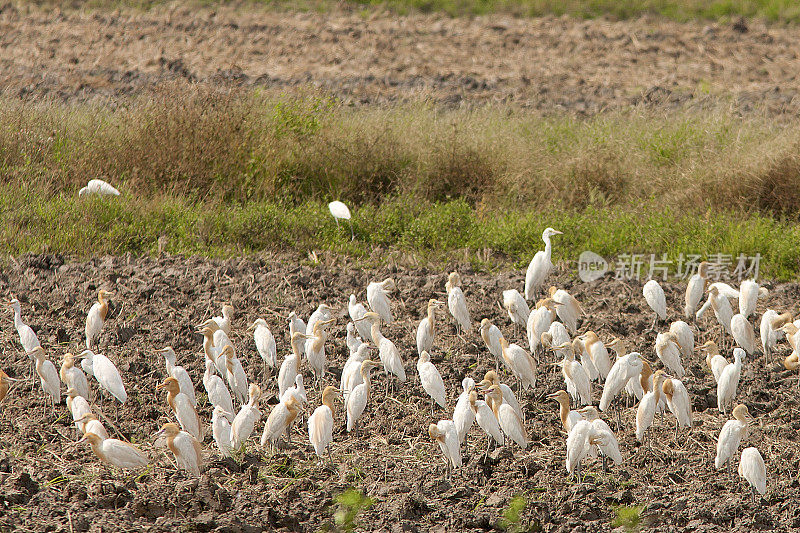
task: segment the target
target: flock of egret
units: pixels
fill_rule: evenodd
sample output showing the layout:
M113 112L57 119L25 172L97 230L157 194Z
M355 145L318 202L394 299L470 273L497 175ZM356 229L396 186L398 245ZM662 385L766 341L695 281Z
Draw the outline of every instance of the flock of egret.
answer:
M514 328L527 331L527 348L511 342L489 318L481 319L478 332L495 367L478 380L464 376L462 389L450 418L429 423L428 436L439 444L449 472L462 466L462 447L475 422L487 441L487 454L492 445L528 449L529 443L525 412L517 396L537 387L537 373L552 352L562 374L565 390L545 391L558 405L560 421L566 434L566 470L580 480L581 465L587 457L602 456L604 466L625 461L616 435L624 430L619 419L624 395L637 401L635 438L644 444L657 415L674 417L675 431L692 427L692 403L684 382L684 362L701 350L717 386L719 413L732 415L719 434L715 464L716 469L732 463L752 421L746 405L736 405L736 392L745 359L756 351L755 331L750 322L759 297L767 293L752 280L744 281L738 290L724 283L710 283L705 262L687 283L684 316L693 323L711 308L721 329L718 339L695 347L694 328L679 319L657 335L653 351L662 368L631 347L629 341L618 337L605 342L592 330L579 333L578 321L585 313L577 299L563 289L545 286L552 269L550 238L561 233L548 227L542 235L546 248L535 255L525 277L524 295L514 288L502 291L502 304ZM280 401L270 409L263 424L260 445L274 448L291 438L292 428L309 408L301 362L306 361L322 401L306 419L308 440L317 456L330 457L338 401L343 402L347 432L359 432L359 421L368 414L371 398L383 399L391 388L414 386L407 384L410 354L403 354L380 327L394 321L390 294L397 288L394 279L372 282L366 288L366 306L352 293L348 301L347 347L350 353L336 386L326 384L327 368L326 345L338 311L323 302L305 323L294 312L288 316L289 352L279 363L277 343L265 319L257 318L250 326L267 383ZM102 462L123 469L143 468L150 460L147 454L129 442L111 437L92 407L91 377L111 405L128 401L124 380L111 358L96 352L114 293L101 290L86 317L85 348L76 355L65 353L58 372L32 329L24 322L19 300L8 301L21 346L30 359L46 396L56 409L66 389L66 403L81 439ZM243 447L261 424L262 387L250 380L230 336L234 323L234 307L224 304L221 315L198 325L205 360L202 385L213 411L209 429L218 453L227 458ZM194 475L201 473L206 424L198 413L196 387L186 369L178 365L176 352L169 346L159 349L164 358L164 379L155 393L165 394L163 408L172 419L154 437L163 438L178 467ZM447 301L429 298L416 331L416 373L423 391L430 397L432 412L447 408L447 388L430 355L437 345L438 310L447 308L461 340L473 331L473 320L459 273L451 272L446 282ZM798 321L769 309L762 316L760 331L763 350L768 356L784 336L794 351L784 362L787 369L798 369ZM766 491L766 465L757 448L744 448L739 457L739 472L760 495ZM642 295L654 313L653 329L667 318L666 296L657 280L646 282ZM373 392L372 372L380 367L386 374L384 394ZM0 370L0 402L16 381ZM616 431L600 415L611 410L617 412ZM734 315L730 300L738 299L739 313ZM732 348L733 361L726 358L725 346Z

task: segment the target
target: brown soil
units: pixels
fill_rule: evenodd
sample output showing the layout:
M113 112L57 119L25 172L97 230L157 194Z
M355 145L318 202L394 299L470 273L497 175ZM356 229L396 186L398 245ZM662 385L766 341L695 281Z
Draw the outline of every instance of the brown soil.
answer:
M609 529L616 504L644 505L643 522L658 530L749 531L756 529L790 530L800 527L798 464L797 374L784 371L777 361L747 360L737 396L758 420L742 446L757 446L768 464L767 498L754 503L745 484L733 473L713 470L715 439L726 418L716 411L713 381L699 355L688 361L686 382L693 400L695 428L675 439L672 415L657 421L651 446L637 446L632 429L635 409L623 411L624 430L617 432L626 462L603 475L598 460L586 462L587 479L581 486L565 477L565 439L552 404L544 396L562 387L560 374L542 362L537 387L522 396L531 446L527 452L506 446L482 458L485 439L476 425L467 436L463 470L446 480L439 448L426 437L429 422L450 416L463 376L481 377L494 363L474 330L461 341L449 320L443 320L432 357L447 383L449 410L432 411L416 375L413 333L427 299L443 291L446 270L458 268L474 320L489 316L517 342L525 344L496 304L503 289L522 286L522 272L481 273L459 264L440 271L391 265L377 271L357 269L341 258L325 255L317 266L295 255L265 255L259 258L210 261L193 258L133 259L129 257L104 257L76 263L56 256L26 256L10 262L0 274L0 296L16 295L23 303L23 313L54 361L81 341L85 314L98 287L117 291L101 342L102 351L118 364L131 399L122 407L105 404L104 410L122 434L145 449L153 459L152 470L138 477L101 467L86 446L73 444L78 437L64 405L46 406L39 383L20 382L3 403L0 424L0 530L64 531L117 530L317 531L332 525L334 496L350 485L364 490L376 503L358 518L363 529L394 531L474 531L495 529L512 495L525 494L530 501L522 523L548 531L593 531ZM156 349L171 344L202 392L200 341L192 326L217 313L221 302L230 301L238 308L232 337L251 380L260 383L274 404L275 381L266 379L246 326L262 315L276 334L281 359L288 350L285 316L293 309L306 318L320 301L344 308L351 291L363 299L366 282L388 276L397 278L396 323L384 329L401 349L410 380L388 399L383 394L386 378L379 372L360 436L347 435L338 411L332 453L334 464L319 464L309 446L304 425L296 426L292 446L274 455L257 448L262 422L241 461L220 460L209 435L204 442L205 467L199 480L175 471L162 450L154 449L152 435L167 419L164 398L153 390L165 373ZM641 284L608 280L597 286L578 283L564 270L555 279L580 299L588 313L580 330L595 329L604 338L624 336L651 361L655 359L649 313L641 295ZM9 313L2 320L3 369L15 378L28 376L31 368L15 337ZM329 383L337 379L346 356L344 337L346 319L339 318L329 342ZM781 310L790 308L800 295L797 284L773 286L765 305ZM681 287L665 283L672 321L681 303ZM309 412L319 404L319 393L309 385ZM711 323L702 323L698 339L710 338ZM201 416L208 422L211 413L202 400Z
M671 106L729 100L741 111L756 106L774 114L797 114L800 35L796 29L752 23L747 31L717 24L683 24L651 18L619 22L601 20L583 21L566 18L517 19L501 16L455 19L434 15L400 17L379 13L365 17L357 13L337 12L327 14L248 11L244 8L190 9L176 8L145 13L91 13L27 10L22 12L7 4L0 13L0 84L10 95L49 94L71 100L121 96L168 80L181 79L211 84L238 83L281 91L294 86L315 86L356 103L377 103L425 97L444 103L508 101L550 112L592 113L633 104Z

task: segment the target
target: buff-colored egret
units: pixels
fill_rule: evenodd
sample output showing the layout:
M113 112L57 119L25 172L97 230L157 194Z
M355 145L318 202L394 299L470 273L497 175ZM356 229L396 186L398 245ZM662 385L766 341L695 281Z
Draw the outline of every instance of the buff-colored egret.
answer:
M305 338L305 334L298 331L292 334L290 343L291 347L291 353L286 356L283 361L279 370L278 377L279 397L282 397L286 390L295 385L295 379L300 371L301 355L301 348L304 344Z
M163 356L165 360L165 364L168 376L176 379L180 387L180 392L184 393L188 398L193 408L197 405L194 385L187 371L181 366L177 365L175 350L170 346L158 350Z
M265 366L265 373L267 377L271 376L277 365L277 350L275 338L270 330L266 321L262 318L258 318L248 329L253 329L253 336L257 351Z
M503 402L511 406L520 418L524 421L525 419L523 411L519 402L509 386L501 382L498 375L495 371L490 370L485 373L483 380L476 385L486 393L491 386L496 385L500 388L503 398ZM489 398L486 403L490 403Z
M593 446L599 444L599 439L595 437L595 432L591 423L585 420L582 420L575 423L569 433L567 439L566 469L570 475L574 474L580 483L581 478L580 474L582 462L590 452Z
M46 358L43 348L41 346L36 348L28 355L34 358L35 362L35 370L40 379L40 382L43 390L49 397L54 405L60 403L61 394L60 389L60 382L59 375L53 363Z
M424 350L419 356L418 361L416 365L422 387L432 400L431 405L431 409L433 414L433 401L442 408L446 408L446 389L442 378L439 372L431 361L430 355Z
M607 348L596 333L590 330L583 335L583 343L586 351L589 355L602 380L605 380L610 370L612 365Z
M90 398L90 391L87 378L80 368L74 366L75 358L72 353L66 353L63 358L59 373L59 377L66 387L76 389L80 395L86 398Z
M101 179L91 179L87 184L87 185L79 190L79 196L89 196L93 195L104 196L120 196L120 191L107 182Z
M560 321L553 321L547 331L541 335L541 339L543 343L546 335L549 344L548 348L554 345L559 345L571 341L569 334L565 326Z
M576 336L571 343L573 352L575 356L580 358L580 362L587 374L590 381L598 381L601 376L588 352L585 345L583 336Z
M243 405L234 418L231 428L232 435L231 440L232 447L237 450L242 446L252 433L256 425L261 418L261 413L258 406L259 401L262 395L262 390L255 384L251 384L249 388L249 399L247 403Z
M173 412L181 427L185 431L189 433L199 440L203 439L203 428L202 423L195 409L187 395L181 391L179 381L171 376L157 386L157 390L163 389L167 391L167 404Z
M109 306L108 299L115 293L100 289L98 292L97 300L90 309L87 315L85 329L85 339L86 349L96 349L95 342L99 337L104 325L107 315Z
M551 298L546 298L537 302L535 308L529 315L526 327L529 344L532 353L536 354L540 343L542 334L549 331L549 329L557 315L556 310L557 302ZM557 345L562 343L558 341Z
M229 387L232 392L234 397L239 404L244 403L248 392L248 379L241 362L236 356L232 344L226 344L220 354L219 359L223 360L225 365L227 382Z
M767 309L762 316L760 324L760 336L766 361L777 346L778 341L782 339L784 335L783 331L778 329L787 323L792 321L792 317L791 313L786 313L779 315L774 309Z
M83 415L80 419L75 421L77 426L78 423L82 424L83 429L82 430L83 433L92 433L104 440L109 438L109 435L106 429L94 413L89 412Z
M681 361L681 351L677 342L677 337L672 333L658 333L655 343L655 350L656 354L668 370L680 379L685 375L685 370Z
M0 403L7 396L11 386L13 382L17 381L17 380L8 376L4 371L0 370Z
M618 358L610 370L605 382L601 399L599 405L599 409L603 411L607 410L613 400L625 387L629 379L635 376L639 377L642 367L642 361L638 352L632 352Z
M322 457L326 450L330 461L330 450L329 446L333 437L334 413L334 401L340 391L332 386L327 386L323 391L321 397L321 405L316 408L308 420L308 424L309 440L312 445L317 456Z
M705 362L711 371L715 381L718 383L722 370L729 364L725 357L720 354L717 344L714 341L710 340L698 347L699 350L706 352Z
M768 291L765 287L760 287L756 281L752 279L749 279L742 281L739 291L739 311L747 320L750 315L755 313L758 299L762 297L768 297Z
M735 341L748 355L752 355L755 350L755 333L753 327L742 313L737 313L732 317L730 326L732 335Z
M574 425L578 422L585 419L582 414L570 408L570 397L567 391L563 390L561 390L550 394L546 397L559 403L559 416L563 427L566 433L569 433Z
M450 470L460 468L462 464L461 452L456 429L454 423L450 420L441 420L436 424L430 424L428 429L429 437L438 443L443 454L449 475Z
M500 344L500 339L502 338L502 334L498 327L493 324L489 319L485 318L481 320L480 330L480 334L487 348L494 357L495 359L495 371L499 370L499 365L502 360L502 348Z
M339 223L339 219L347 220L351 231L351 241L355 239L351 218L351 213L348 207L340 201L333 201L328 204L330 213L334 218L338 227Z
M652 368L647 361L642 360L642 368L639 375L630 378L625 387L625 391L629 397L633 398L639 402L650 389L650 379L653 373Z
M599 413L595 407L590 405L583 408L578 411L586 420L592 424L594 431L596 445L602 456L603 466L603 471L607 471L607 459L611 459L615 465L623 463L623 458L619 449L619 444L617 439L610 427L605 421L601 419Z
M671 377L667 377L662 384L662 391L666 398L668 409L672 412L676 419L676 440L679 427L692 427L692 415L691 404L687 390L684 384L678 379Z
M448 277L445 287L448 295L447 305L451 315L457 324L457 328L466 333L471 330L471 317L467 305L465 296L461 288L461 280L460 275L456 272L451 272Z
M199 326L200 332L203 333L203 328L209 328L213 334L213 345L218 349L217 353L221 355L222 351L226 345L233 345L228 335L224 330L220 328L218 323L213 319L208 319Z
M513 324L522 328L527 328L530 313L530 309L524 297L515 289L509 289L502 292L503 300L502 304Z
M315 384L319 384L324 377L327 365L327 360L325 352L325 345L328 335L327 331L323 328L327 325L336 321L334 317L326 320L321 320L315 321L312 330L312 334L306 339L305 349L306 357L314 375L314 380Z
M376 348L366 343L359 346L355 353L351 353L343 368L340 380L340 388L345 406L350 393L355 387L363 382L360 373L361 363L367 359L368 350Z
M126 442L112 438L103 439L99 436L93 433L87 433L76 443L88 442L95 456L99 458L102 462L124 470L133 470L145 467L149 462L147 455L136 447Z
M635 432L636 438L639 442L643 442L647 431L652 424L659 404L661 399L662 390L662 386L664 378L663 370L658 370L653 375L653 388L649 387L649 379L642 375L641 385L643 389L647 391L642 397L637 408L636 417L636 428Z
M160 431L156 433L156 436L165 436L168 447L173 454L175 458L179 468L185 470L194 476L199 477L202 464L201 444L197 439L188 432L180 430L176 424L172 423L165 423Z
M231 333L232 324L232 320L235 312L234 307L230 304L223 304L221 310L221 316L216 316L211 319L216 323L220 330L222 330L229 337Z
M297 399L301 406L307 402L307 394L304 385L304 379L302 374L298 373L296 377L294 386L287 389L278 401L285 402L289 396L293 396Z
M84 423L80 421L85 415L91 413L91 408L86 398L80 395L77 390L73 388L69 388L66 393L66 401L68 409L72 415L73 422L80 433L83 435Z
M208 400L211 405L215 407L221 407L224 412L230 413L234 412L233 401L230 393L222 379L214 373L215 366L213 361L206 359L205 362L206 369L204 373L203 380L204 387L206 391ZM232 421L233 415L231 414L230 418Z
M39 339L31 327L24 323L21 316L21 306L18 298L14 298L5 304L14 311L14 326L18 333L19 339L24 351L28 354L32 353L34 349L40 347ZM32 355L28 355L32 362Z
M498 385L493 385L488 389L487 396L492 398L492 403L491 407L500 424L503 433L523 450L527 449L528 441L522 419L509 404L503 402L502 392Z
M754 500L756 492L762 496L766 493L766 469L764 459L758 450L754 447L749 447L742 450L738 471L739 475L747 480L751 487Z
M492 439L500 446L504 445L505 439L499 421L494 412L484 400L479 400L477 396L477 392L473 390L468 394L468 405L474 419L487 436L487 444L486 453L488 454Z
M679 320L674 322L670 325L669 332L674 335L674 341L678 346L683 357L687 359L691 357L694 350L694 334L689 325L683 321Z
M214 330L208 327L204 327L197 330L203 335L203 349L205 357L209 360L213 361L217 372L222 376L226 376L225 360L220 357L222 348L216 345L214 341Z
M536 381L536 366L535 362L528 352L516 344L509 344L504 337L500 339L502 350L502 354L505 362L519 382L520 390L524 390L530 387L535 387Z
M221 406L218 405L213 408L211 427L212 425L212 434L216 445L222 457L231 457L233 452L232 439L232 428L230 420L233 418L233 414L224 410Z
M262 447L269 443L274 451L277 447L277 442L280 437L285 434L290 442L290 429L291 425L297 417L302 407L298 401L294 396L289 396L286 400L279 403L273 407L267 419L260 441Z
M455 424L460 443L464 442L466 435L476 419L470 405L470 394L476 387L475 381L470 377L465 377L462 381L462 391L457 400L453 413L453 422Z
M333 317L333 314L336 310L324 303L319 305L315 311L310 316L306 326L306 334L311 335L313 334L315 327L318 322L330 322Z
M368 359L362 362L360 370L362 383L356 386L351 392L347 400L346 406L347 418L347 431L350 432L356 427L357 422L363 413L368 402L371 384L370 371L379 366L376 362Z
M708 282L708 274L709 262L703 261L698 266L697 272L691 276L688 282L685 294L685 303L684 312L686 320L695 320L695 314L705 292Z
M307 328L306 324L295 312L291 312L288 317L290 340L292 339L295 333L307 334ZM302 345L299 354L302 356L304 352L304 345Z
M348 313L355 326L359 333L359 336L365 341L370 341L374 342L371 336L370 323L368 322L361 321L367 310L363 304L357 301L355 294L351 294L349 298L348 309Z
M361 319L371 321L371 335L379 352L379 357L383 365L385 371L394 375L403 384L406 380L406 375L401 356L399 351L393 342L384 336L380 329L380 317L377 313L369 312ZM387 393L388 389L390 380L387 380Z
M577 330L577 320L584 313L580 304L576 298L563 289L558 289L552 285L549 289L549 295L556 303L556 312L561 321L572 335L576 334Z
M721 334L720 339L722 345L726 334L731 335L730 323L733 316L733 310L727 296L722 291L721 293L718 283L714 283L709 286L709 291L708 304L713 310L716 318L721 327ZM706 307L705 305L696 314L699 319Z
M660 284L655 280L651 278L643 287L643 295L648 305L653 311L655 315L651 330L655 330L657 322L659 319L663 321L667 319L667 310L665 294Z
M563 233L552 228L548 227L543 231L542 238L545 244L545 251L538 251L531 260L526 272L524 293L527 300L534 300L537 293L542 286L553 267L552 258L552 247L550 238L555 235L559 235Z
M352 322L348 322L346 328L346 344L348 349L348 353L352 354L356 352L358 348L363 342L361 338L357 335L356 330L356 325Z
M127 394L120 374L116 367L110 359L102 354L97 354L87 349L80 353L77 357L83 359L88 362L88 366L92 369L92 373L100 386L104 390L117 399L120 403L124 404L127 399Z
M792 349L792 355L796 355L800 354L800 343L798 342L800 339L800 329L793 323L787 323L780 328L785 334L786 339L788 343Z
M388 278L380 282L372 282L367 285L367 300L372 312L377 313L385 323L390 324L393 322L391 308L391 303L387 294L397 289L395 282L392 278ZM377 339L372 340L377 344Z
M566 389L572 398L574 402L589 406L592 402L591 395L591 387L589 377L581 363L575 360L573 346L570 342L562 345L552 348L553 350L563 354L563 359L553 364L561 367L563 377Z
M740 444L742 439L747 437L748 431L748 426L751 419L747 407L742 404L738 404L732 411L733 418L725 423L721 430L717 441L715 463L715 468L720 469L734 456Z
M745 351L738 347L733 350L734 362L727 365L722 371L720 375L717 387L717 394L718 408L721 413L725 413L728 406L734 401L736 394L742 370Z
M416 344L419 356L424 350L428 352L432 349L435 336L436 315L436 309L444 305L441 301L434 299L429 299L426 309L426 317L421 320L416 331Z

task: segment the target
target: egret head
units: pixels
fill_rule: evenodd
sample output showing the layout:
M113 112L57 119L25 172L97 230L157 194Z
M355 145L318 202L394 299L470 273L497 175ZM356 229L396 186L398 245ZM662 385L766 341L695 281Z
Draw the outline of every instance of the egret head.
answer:
M262 389L258 385L254 384L250 384L248 391L250 403L255 403L261 398L262 394Z
M165 389L170 394L174 395L180 393L180 388L179 383L176 379L172 377L168 377L160 384L155 388L158 390Z
M75 443L80 445L80 443L87 442L93 447L97 446L101 444L103 439L99 436L93 433L89 432L84 434L82 438Z
M337 388L333 386L326 386L322 393L321 403L327 405L332 408L331 405L334 399L338 398L338 395L341 391Z
M428 428L428 432L429 436L432 440L439 441L443 441L445 437L444 433L440 431L436 424L431 423Z
M103 290L105 289L100 289L98 292L98 301L102 302L107 299L114 296L114 292Z
M559 390L559 391L547 395L548 399L554 400L561 404L569 405L570 399L569 394L564 390Z
M384 291L390 292L396 290L396 284L394 279L392 278L387 278L381 282L382 287Z
M475 380L470 377L465 377L462 381L462 387L464 391L469 392L467 391L472 391L476 386Z
M27 353L27 355L34 358L38 361L39 360L43 360L45 356L44 350L41 346L37 346Z
M542 235L543 240L547 241L546 240L555 235L559 235L563 234L562 232L554 229L550 227L549 227L544 230L544 231Z
M488 318L483 318L481 321L480 325L480 329L482 332L489 329L493 324L492 323Z
M585 406L577 411L582 414L586 420L591 421L595 420L600 418L598 410L593 406Z
M222 311L223 317L228 318L232 318L234 314L234 307L230 304L224 304L222 307Z
M197 327L200 329L205 328L209 329L212 333L214 333L220 329L218 324L217 323L217 322L212 319L209 319L204 322Z
M741 422L747 423L753 420L752 416L749 413L747 406L743 404L739 404L733 409L732 414L733 417Z
M248 328L248 330L252 330L260 326L264 327L268 327L267 322L262 318L258 318Z
M177 436L180 432L180 429L178 425L170 422L171 423L165 423L162 427L154 436L165 436L169 438Z
M454 271L449 274L447 284L451 287L460 287L461 281L460 275L456 272Z

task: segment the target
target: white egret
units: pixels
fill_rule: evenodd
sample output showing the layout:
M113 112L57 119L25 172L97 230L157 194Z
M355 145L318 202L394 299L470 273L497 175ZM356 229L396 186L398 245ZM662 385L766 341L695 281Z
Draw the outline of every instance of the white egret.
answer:
M77 390L79 394L85 398L90 398L90 391L87 378L80 368L74 366L75 358L72 353L65 353L59 373L59 377L68 389L73 388Z
M346 403L350 393L355 387L363 382L360 374L361 364L367 357L368 350L375 349L372 345L362 344L355 353L351 353L343 368L340 380L340 387L343 397L343 402Z
M346 343L348 350L349 354L355 353L363 342L361 338L357 335L356 330L356 325L352 322L348 322L346 328Z
M749 355L753 354L755 350L755 333L753 328L746 317L740 313L736 313L731 319L730 327L732 335L736 343Z
M278 377L279 397L282 397L286 390L294 385L296 377L300 371L301 353L301 348L304 344L305 334L298 332L294 332L291 337L291 347L292 353L288 354L284 359L279 370Z
M181 391L179 382L174 377L169 377L164 382L157 386L157 390L165 389L167 392L167 403L175 415L182 429L190 434L201 441L204 433L202 423L194 407L191 403L187 395Z
M466 435L471 427L475 420L475 416L470 406L470 394L476 387L475 381L469 377L465 377L462 381L462 386L463 390L459 396L453 412L453 421L455 425L460 443L464 442Z
M119 196L121 192L107 182L101 179L92 179L87 184L87 185L79 190L79 196L88 196L92 195L107 196Z
M597 370L599 377L605 380L612 366L608 351L606 347L595 332L590 330L583 335L584 340L583 345L591 360Z
M19 300L14 298L5 304L14 311L14 326L18 333L19 339L24 351L28 354L32 353L34 349L40 347L40 343L37 336L31 327L24 323L21 317L21 306ZM32 359L32 356L28 356Z
M359 333L359 336L365 341L374 341L371 337L370 323L361 321L361 320L367 312L365 306L357 301L355 294L351 294L349 298L348 311L350 317Z
M548 332L551 325L557 316L556 307L557 303L551 298L546 298L537 302L535 308L529 315L526 327L529 344L532 353L536 354L543 333ZM554 344L563 344L559 342Z
M226 376L225 360L220 357L222 349L215 345L213 338L214 338L214 332L211 328L206 327L198 329L197 331L203 335L203 351L206 358L214 363L217 372L222 376Z
M86 398L82 396L80 396L77 390L73 388L68 388L66 395L66 402L68 409L72 415L73 421L76 427L82 435L84 432L84 423L81 421L85 415L92 413L91 408Z
M720 469L734 456L743 438L747 436L750 417L748 409L745 405L741 404L735 407L732 411L733 419L726 422L722 428L719 435L716 448L715 468Z
M233 346L233 345L229 337L225 331L219 327L219 324L213 319L209 319L199 326L201 334L203 332L203 328L209 328L213 334L213 344L218 350L219 355L227 344Z
M618 393L624 389L626 384L632 377L640 375L642 367L642 361L638 352L632 352L624 356L618 358L610 370L605 382L599 408L602 411L607 410L611 403Z
M673 334L674 341L678 346L683 357L687 359L691 357L694 350L694 334L689 325L685 322L680 320L674 322L670 325L669 332Z
M768 297L768 290L763 287L759 287L758 283L752 279L749 279L742 281L739 291L739 310L741 315L748 319L750 315L755 313L756 309L757 301L760 297Z
M740 378L743 365L743 360L745 353L743 349L736 347L733 352L734 358L734 362L727 365L722 371L720 375L717 387L717 393L718 409L721 413L725 413L728 405L734 401Z
M259 401L262 395L262 390L255 384L249 385L249 399L247 403L243 405L234 418L231 428L232 437L231 444L235 450L240 448L251 435L256 425L261 418L261 413L258 407Z
M339 390L332 386L327 386L323 391L321 397L321 405L317 407L308 420L309 439L317 455L321 458L327 449L329 460L330 458L330 452L329 445L333 439L332 434L334 422L334 407L333 402Z
M746 479L751 486L754 497L756 492L763 496L766 491L766 469L763 457L755 447L744 448L741 454L740 463L738 468L738 472L740 476Z
M503 402L511 406L520 418L524 421L524 414L520 404L513 392L509 386L500 382L497 372L490 370L485 373L483 380L478 385L485 393L491 386L496 385L500 388L503 398ZM490 401L487 397L487 404Z
M486 402L477 398L477 392L473 390L468 394L468 405L474 419L487 436L487 454L493 438L497 444L501 446L505 444L505 439L497 417L494 412Z
M347 220L350 227L351 233L351 241L354 240L354 235L351 218L351 214L349 209L343 202L339 201L333 201L328 204L329 210L331 214L334 218L338 227L339 223L339 219Z
M305 351L307 360L313 371L315 384L319 383L324 377L327 365L327 360L325 352L325 342L329 334L324 329L326 325L335 321L335 317L327 320L319 320L315 322L312 328L312 334L306 339Z
M650 384L651 383L650 379L653 373L652 369L647 361L642 360L642 368L639 375L630 378L625 387L625 391L629 396L634 398L637 400L641 400L645 393L651 389Z
M720 377L723 370L728 364L728 362L725 357L721 355L717 346L714 341L709 340L697 348L706 352L705 362L710 369L714 378L715 382L719 382Z
M121 403L124 404L127 399L127 394L120 374L116 367L109 358L102 354L97 354L87 349L80 353L77 357L85 360L101 388L110 394Z
M396 290L396 286L395 282L392 278L388 278L380 282L372 282L367 285L367 300L370 307L373 312L378 314L384 322L390 325L393 321L391 310L391 303L388 296L389 292ZM376 344L378 340L372 339Z
M104 439L93 433L87 433L76 443L88 442L95 456L99 458L102 462L124 470L142 468L147 465L149 461L146 454L134 446L126 442L117 439L109 438Z
M725 293L721 292L718 283L714 283L709 286L709 292L708 303L713 310L722 330L720 339L723 340L726 333L730 335L732 334L730 326L733 315L733 311L729 300ZM700 318L702 309L697 312L697 317Z
M185 393L193 407L197 405L194 385L188 373L183 367L176 364L176 353L172 347L168 346L157 351L164 355L167 375L176 379L180 387L180 392Z
M499 364L502 359L502 348L500 344L500 339L502 338L502 334L499 329L489 319L485 318L481 320L480 330L480 334L487 348L495 358L495 370L499 370Z
M685 294L685 302L684 313L687 320L694 320L696 312L708 284L708 275L709 262L703 261L698 266L697 272L691 276L688 282Z
M575 474L577 479L580 480L581 461L589 454L593 446L598 443L598 439L594 438L594 429L590 422L582 420L575 423L569 433L567 439L567 443L566 468L569 474Z
M448 470L453 469L460 468L462 464L461 452L456 429L454 423L449 420L441 420L436 424L430 424L428 431L430 437L438 443L446 461Z
M542 334L541 341L547 336L549 342L549 346L558 345L572 341L565 326L560 321L553 321L547 331Z
M214 362L206 358L205 363L206 369L203 378L203 382L207 395L208 401L212 406L221 408L224 413L231 413L230 418L232 421L234 411L232 398L230 393L226 386L220 377L214 373Z
M636 438L639 442L643 442L646 432L653 423L654 417L661 399L662 385L664 379L663 370L658 370L653 376L653 386L651 390L649 387L648 378L644 378L641 384L642 388L647 391L642 397L637 408L636 419L636 428L635 432Z
M108 298L114 295L114 293L100 289L98 292L97 300L90 309L87 315L85 329L85 341L87 349L96 349L94 342L99 336L103 328L108 312Z
M649 306L656 314L650 330L655 330L658 319L665 320L667 319L667 315L666 298L663 289L657 281L651 278L643 287L643 294L646 301Z
M527 449L528 441L522 419L509 404L503 402L502 392L498 385L492 385L487 392L487 396L492 398L492 403L491 407L500 424L503 433L523 450Z
M530 309L524 297L515 289L503 290L503 306L507 311L509 317L513 324L522 328L527 328L530 313Z
M260 441L261 446L265 446L269 442L274 451L277 446L277 441L282 435L286 434L288 440L290 440L290 427L300 412L302 406L294 396L289 396L284 403L283 401L273 407L267 419Z
M433 346L435 335L435 327L436 321L435 312L437 308L445 305L441 301L434 299L429 299L426 309L426 317L421 320L418 326L416 334L416 344L419 355L424 351L430 352Z
M762 316L760 324L760 336L766 359L777 348L777 342L783 338L784 332L778 329L793 319L791 313L786 313L779 315L774 309L767 309Z
M545 250L537 252L532 259L526 271L525 284L525 299L530 300L535 299L536 294L544 283L553 266L552 259L552 247L550 238L555 235L559 235L563 233L552 228L548 227L543 231L542 238L545 244Z
M266 375L270 377L277 365L277 350L275 338L270 330L266 321L262 318L258 318L250 327L253 331L253 336L257 351L263 362L267 370Z
M232 439L232 428L230 420L233 418L233 414L224 410L220 405L214 406L212 417L212 434L216 445L222 457L231 457L233 452Z
M507 366L511 369L514 376L518 379L521 390L524 390L530 387L535 387L536 379L536 366L535 362L528 352L516 344L509 344L505 338L501 338L502 355Z
M441 408L446 408L446 389L442 378L439 372L431 361L430 355L424 350L420 355L416 366L419 374L421 384L426 393L431 397L432 401L431 409L433 413L433 402L436 402Z
M215 322L219 329L223 331L229 337L231 333L232 321L234 314L234 307L230 304L223 304L221 311L221 316L216 316L211 319Z
M168 447L173 454L179 467L190 473L195 477L199 477L202 463L201 445L195 437L185 431L181 431L177 425L173 423L166 423L156 435L158 436L165 435Z
M98 419L94 413L88 412L81 417L80 419L75 421L77 426L78 424L82 424L83 429L82 430L83 434L92 433L104 440L109 438L109 434L103 424Z
M220 360L224 361L226 372L227 383L238 403L244 403L247 396L248 388L248 379L241 362L236 356L232 344L226 344L223 349L219 357Z
M583 314L583 310L576 298L564 290L551 286L549 290L549 294L556 304L556 312L561 321L567 328L570 333L574 335L577 331L577 320Z
M668 408L676 418L676 438L679 427L692 427L692 417L691 404L686 387L680 380L667 377L662 384L662 391L666 397Z
M289 324L290 342L294 335L294 334L298 332L303 334L307 334L307 328L306 324L295 312L291 312L288 317ZM301 345L299 355L303 356L304 350L304 345Z
M371 381L370 378L370 370L379 366L376 362L368 359L362 362L360 370L362 383L356 386L351 392L346 403L347 421L347 431L349 432L354 429L358 420L363 413L368 401L369 397Z
M460 275L456 272L451 272L446 283L446 290L448 294L448 308L459 329L465 333L471 331L471 319L466 302L465 296L460 286L461 282Z
M380 316L373 312L368 312L361 320L371 320L371 335L379 351L379 357L383 365L385 371L394 375L403 384L406 380L406 375L401 356L399 351L393 342L385 337L380 330ZM388 391L389 380L387 380L387 389Z
M655 344L655 352L658 357L670 372L680 379L685 375L685 370L681 361L681 352L677 342L677 337L672 333L658 333Z
M564 381L567 391L576 403L580 402L582 406L592 404L591 393L591 387L588 375L580 362L575 360L573 346L571 343L566 343L552 349L563 353L563 360L553 364L561 367Z
M611 459L615 465L623 463L623 458L619 449L619 444L617 439L610 427L605 421L601 419L599 413L595 407L591 406L586 406L578 411L584 418L592 424L594 432L595 443L603 459L603 470L607 472L607 459Z
M578 422L586 419L577 411L570 409L570 397L566 390L560 390L555 393L550 394L546 397L559 403L559 414L561 422L565 432L569 433L574 425Z
M333 314L336 310L324 303L319 305L315 311L310 316L306 326L306 335L314 335L315 327L318 322L325 322L327 323L332 322Z

